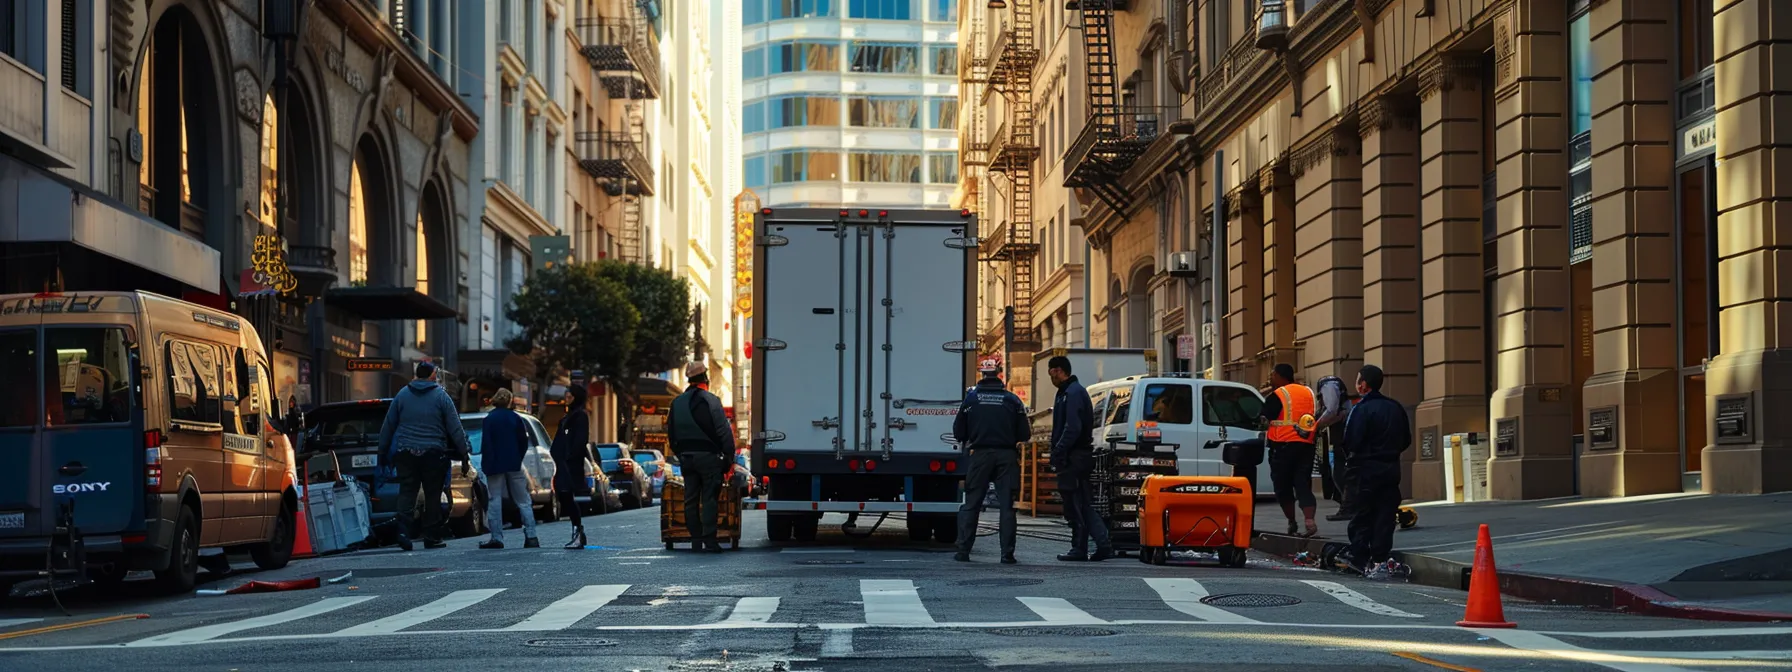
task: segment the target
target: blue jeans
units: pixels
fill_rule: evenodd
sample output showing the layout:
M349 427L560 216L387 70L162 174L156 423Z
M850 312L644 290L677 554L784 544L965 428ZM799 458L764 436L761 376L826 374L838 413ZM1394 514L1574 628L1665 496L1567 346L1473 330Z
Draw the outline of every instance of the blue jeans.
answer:
M533 506L526 475L521 471L502 473L486 473L488 490L487 523L491 540L502 543L503 539L503 503L507 497L513 501L519 512L523 525L526 540L536 538L536 523L533 512Z

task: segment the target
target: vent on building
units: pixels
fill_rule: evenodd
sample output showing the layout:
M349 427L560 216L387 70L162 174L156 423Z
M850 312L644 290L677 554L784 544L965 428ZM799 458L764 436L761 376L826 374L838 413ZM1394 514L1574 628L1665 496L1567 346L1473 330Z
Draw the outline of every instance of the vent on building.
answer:
M78 47L76 33L78 21L76 4L75 0L61 0L61 85L72 92L77 90L77 55ZM5 3L9 8L13 3Z

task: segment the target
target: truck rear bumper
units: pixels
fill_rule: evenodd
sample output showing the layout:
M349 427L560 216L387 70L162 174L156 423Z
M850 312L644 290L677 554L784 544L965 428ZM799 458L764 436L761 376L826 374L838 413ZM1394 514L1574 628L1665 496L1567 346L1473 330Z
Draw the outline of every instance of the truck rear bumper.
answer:
M829 501L825 502L803 501L770 501L754 499L743 500L743 509L783 512L828 512L905 513L909 512L924 513L956 513L962 504L958 502L851 502Z

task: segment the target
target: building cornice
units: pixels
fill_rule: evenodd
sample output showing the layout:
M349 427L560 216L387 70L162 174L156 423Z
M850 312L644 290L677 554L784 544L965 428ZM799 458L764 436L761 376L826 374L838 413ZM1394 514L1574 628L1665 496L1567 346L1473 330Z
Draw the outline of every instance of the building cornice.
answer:
M454 109L453 121L455 133L464 140L471 141L478 135L480 115L409 48L371 6L351 0L319 0L315 6L343 25L343 30L365 49L372 53L392 52L396 61L393 74L434 112Z

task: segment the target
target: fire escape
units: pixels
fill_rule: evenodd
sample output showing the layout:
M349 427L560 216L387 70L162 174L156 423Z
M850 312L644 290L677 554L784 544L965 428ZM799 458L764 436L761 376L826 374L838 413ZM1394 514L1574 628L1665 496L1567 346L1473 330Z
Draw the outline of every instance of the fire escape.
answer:
M967 116L959 130L961 153L960 179L965 188L965 198L961 207L972 208L980 217L988 214L987 195L981 184L988 164L988 142L986 136L986 107L981 104L965 105ZM959 63L962 100L981 101L989 81L989 63L986 43L987 33L982 12L965 12L969 18L970 52Z
M990 139L986 153L988 173L1003 175L1010 184L1008 220L998 225L984 241L981 252L986 259L1008 264L1010 299L1014 337L1009 346L1010 354L1035 352L1039 348L1032 321L1034 271L1033 264L1037 249L1033 234L1033 167L1039 151L1035 138L1033 78L1038 52L1034 31L1033 0L1013 0L1011 16L1000 27L991 50L994 54L988 77L988 88L1006 99L1007 116Z
M1123 110L1117 98L1117 68L1114 49L1114 12L1127 9L1125 0L1080 0L1073 9L1080 9L1086 53L1086 81L1090 118L1065 155L1069 167L1064 186L1088 190L1117 213L1124 214L1131 208L1131 197L1121 185L1121 178L1159 134L1156 110Z
M660 10L658 0L637 0L627 3L628 19L601 18L581 20L577 26L582 46L580 50L590 64L599 82L610 98L624 101L627 131L578 132L575 137L582 169L602 182L607 195L623 198L621 225L615 230L619 260L629 263L644 262L643 236L644 198L654 196L655 176L646 129L643 100L660 98L661 76L658 36L655 22Z

